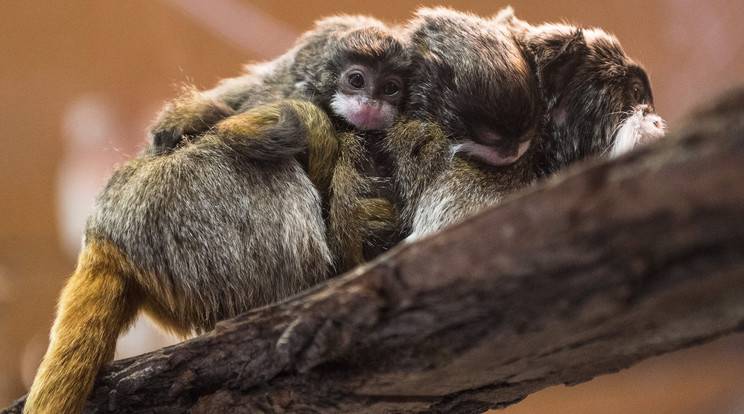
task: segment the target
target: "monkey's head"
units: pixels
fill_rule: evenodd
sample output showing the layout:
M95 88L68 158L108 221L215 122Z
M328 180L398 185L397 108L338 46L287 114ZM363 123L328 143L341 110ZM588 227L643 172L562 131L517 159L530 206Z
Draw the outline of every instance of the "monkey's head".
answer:
M406 87L409 74L410 58L408 50L400 40L387 30L378 26L370 26L337 34L327 51L328 71L331 75L319 86L321 96L329 97L328 105L335 116L360 130L379 130L391 126L400 109L406 94Z
M542 144L545 149L539 152L545 157L543 169L549 174L579 159L600 155L617 156L644 142L664 136L664 122L655 112L650 84L645 70L626 55L616 38L598 29L583 29L562 25L544 25L527 29L525 33L526 42L535 58L537 74L540 84L545 112Z
M408 28L413 54L413 65L407 111L412 118L429 119L438 123L453 142L453 151L465 153L491 165L511 164L524 154L537 134L539 123L540 103L534 71L507 28L476 16L442 8L424 9L418 11Z

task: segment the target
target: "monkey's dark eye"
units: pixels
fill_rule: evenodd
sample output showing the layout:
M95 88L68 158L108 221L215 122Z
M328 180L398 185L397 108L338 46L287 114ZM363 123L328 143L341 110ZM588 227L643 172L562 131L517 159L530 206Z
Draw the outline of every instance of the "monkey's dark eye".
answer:
M642 86L638 84L634 84L632 87L632 93L634 102L642 104L645 103L644 92L643 88Z
M363 75L360 73L352 73L348 78L349 84L355 88L359 89L363 87L364 87L365 83Z
M394 82L387 82L383 87L383 93L386 95L390 96L394 96L398 94L399 90L399 89L398 85Z

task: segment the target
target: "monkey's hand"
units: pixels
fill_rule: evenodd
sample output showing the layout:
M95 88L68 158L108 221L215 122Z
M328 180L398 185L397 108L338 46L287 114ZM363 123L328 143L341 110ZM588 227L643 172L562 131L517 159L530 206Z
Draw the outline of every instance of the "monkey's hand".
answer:
M220 120L234 114L235 111L223 102L209 97L198 91L190 88L183 96L168 103L158 116L150 131L150 136L155 152L159 154L170 152L183 142L186 137L193 137L201 135L212 127Z
M423 157L426 159L439 156L442 151L448 151L448 140L438 123L432 121L410 120L402 118L390 128L385 139L385 146L388 151L400 158L408 159L412 160L416 158Z
M400 238L399 224L396 212L392 204L389 200L382 198L361 199L357 211L357 218L361 221L359 224L363 238L361 241L361 261L369 261L388 250L398 242Z
M356 216L371 235L387 232L395 231L397 224L397 216L394 208L391 202L384 198L361 199L356 211Z

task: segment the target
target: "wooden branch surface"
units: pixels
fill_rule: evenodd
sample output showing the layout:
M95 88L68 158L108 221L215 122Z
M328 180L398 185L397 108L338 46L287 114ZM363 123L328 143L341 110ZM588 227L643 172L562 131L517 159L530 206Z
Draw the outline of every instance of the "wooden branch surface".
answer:
M211 413L300 412L435 412L476 413L514 403L529 394L554 384L573 384L625 368L648 357L694 345L744 328L744 93L740 93L701 114L671 137L616 160L582 167L427 239L400 247L376 261L284 303L260 309L222 323L210 334L142 356L114 362L101 373L85 412ZM23 401L19 400L7 413L17 412Z

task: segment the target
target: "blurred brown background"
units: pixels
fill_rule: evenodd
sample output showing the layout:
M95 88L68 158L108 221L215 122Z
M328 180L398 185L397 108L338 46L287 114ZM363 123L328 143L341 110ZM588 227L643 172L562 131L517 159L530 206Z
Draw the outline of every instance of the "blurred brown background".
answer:
M370 3L342 0L319 2L262 0L146 0L121 2L94 0L30 2L4 0L0 8L0 311L0 408L24 393L45 348L57 294L73 268L85 218L93 198L115 164L132 156L144 145L145 129L165 100L176 96L179 82L190 81L208 89L221 78L237 75L243 62L276 57L318 18L335 13L366 13L391 22L405 22L417 6L442 4L488 16L510 3L518 16L532 23L564 21L585 26L597 26L617 35L628 54L644 64L651 77L657 110L673 127L692 106L735 84L744 82L744 2L738 0L695 1L691 0L635 0L588 2L574 0L454 1L439 3L417 0L374 1ZM561 386L547 389L504 411L508 413L744 413L744 336L738 334L703 346L652 359L633 368L570 388ZM172 342L141 323L120 345L119 356L131 355Z

